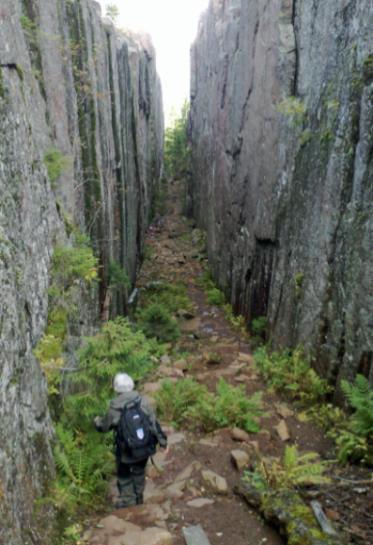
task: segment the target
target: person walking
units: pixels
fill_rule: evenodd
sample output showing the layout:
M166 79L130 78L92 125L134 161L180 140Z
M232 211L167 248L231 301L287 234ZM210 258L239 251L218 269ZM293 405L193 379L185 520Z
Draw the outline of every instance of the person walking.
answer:
M145 485L145 470L148 459L155 452L157 443L162 447L167 449L167 438L155 416L154 412L148 400L140 395L134 388L134 381L127 373L119 373L114 377L113 388L118 396L110 402L109 410L104 417L96 416L94 422L97 431L104 433L114 429L116 440L117 483L120 501L116 504L117 509L142 504Z

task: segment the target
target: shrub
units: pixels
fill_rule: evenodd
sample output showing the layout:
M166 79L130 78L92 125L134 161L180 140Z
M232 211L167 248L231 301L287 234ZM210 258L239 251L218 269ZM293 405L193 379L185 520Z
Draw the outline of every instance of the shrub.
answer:
M188 140L187 131L189 112L189 104L186 100L182 108L180 116L176 118L170 126L166 128L165 135L164 163L166 173L169 178L177 179L186 176L190 168L190 153L188 145Z
M54 184L62 173L71 165L71 158L67 156L62 154L57 148L52 148L47 150L44 156L44 163L47 168L49 178L52 184Z
M356 375L355 384L352 384L346 381L341 381L341 387L349 404L353 408L354 412L351 418L351 424L357 434L366 437L373 437L373 388L371 388L367 379L362 375Z
M176 321L171 316L163 304L152 304L138 314L138 326L148 338L155 338L161 342L174 342L180 337L180 331Z
M262 415L262 396L261 392L257 392L249 398L244 391L244 386L234 387L228 384L225 380L221 378L217 386L217 397L215 403L215 420L218 427L233 426L237 426L249 432L258 432L260 428L256 419Z
M113 397L112 380L117 372L127 372L136 380L143 379L153 366L152 357L162 353L161 347L155 343L146 339L140 331L135 331L126 318L117 318L115 321L108 322L98 334L86 340L86 344L78 353L79 367L70 380L73 392L65 398L57 427L57 443L54 451L57 470L57 479L54 485L53 502L69 513L74 513L77 507L87 507L95 505L104 499L106 484L105 476L114 471L114 458L112 454L112 439L110 435L98 434L93 427L93 418L98 414L103 414L107 411L109 400Z
M260 316L260 317L253 319L251 325L251 329L254 334L258 336L262 336L264 334L267 327L267 320L265 316Z
M288 489L305 486L330 483L330 479L323 475L328 468L328 463L319 460L319 455L314 452L299 453L296 445L286 447L282 460L276 458L268 459L262 458L256 467L254 472L246 472L244 479L247 480L256 487L260 489L272 488L277 490Z
M370 386L368 380L362 375L357 375L354 385L345 381L341 381L341 388L346 397L347 401L354 411L347 424L347 429L337 431L334 435L336 441L338 452L338 458L343 464L349 460L355 462L361 461L373 466L373 446L372 442L373 436L373 390Z
M110 261L108 270L109 276L109 283L110 287L118 289L124 288L127 289L130 287L130 281L128 275L123 267L116 261Z
M225 302L225 297L223 293L217 288L213 288L207 291L207 302L212 305L222 306Z
M156 394L157 406L157 410L161 418L171 422L178 427L182 425L186 425L196 429L200 427L206 428L205 416L213 412L213 398L205 386L201 385L192 378L187 378L174 383L167 380L162 382L161 388ZM208 416L209 421L211 416Z
M312 404L323 398L330 390L326 380L320 378L312 368L309 361L305 357L302 349L299 347L293 350L285 350L281 352L276 352L270 353L267 347L264 346L257 349L254 354L256 365L259 371L268 384L277 390L286 392L290 398L300 401L303 404Z
M223 378L218 383L216 395L211 394L205 386L199 384L193 379L189 378L179 381L175 384L168 381L163 382L160 390L156 395L158 411L161 417L172 422L177 426L185 426L191 429L209 431L228 426L239 426L250 432L256 432L260 429L256 420L262 413L260 392L250 397L246 396L242 386L238 388L230 386Z
M172 284L161 282L152 282L142 294L142 302L143 306L148 306L154 304L161 304L168 312L172 314L181 309L191 311L193 308L193 304L187 294L187 287L181 282Z

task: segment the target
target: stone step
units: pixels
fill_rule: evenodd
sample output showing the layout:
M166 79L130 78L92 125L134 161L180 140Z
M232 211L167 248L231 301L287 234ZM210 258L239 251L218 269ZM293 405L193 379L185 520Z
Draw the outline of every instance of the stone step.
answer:
M183 534L187 545L211 545L203 529L200 525L192 526L183 528Z

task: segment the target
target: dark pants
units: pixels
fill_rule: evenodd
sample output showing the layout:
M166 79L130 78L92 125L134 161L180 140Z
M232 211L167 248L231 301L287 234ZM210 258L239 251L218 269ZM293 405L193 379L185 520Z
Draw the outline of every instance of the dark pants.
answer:
M124 463L117 460L117 483L120 499L121 507L127 507L143 503L143 497L145 485L145 469L148 458L134 463Z

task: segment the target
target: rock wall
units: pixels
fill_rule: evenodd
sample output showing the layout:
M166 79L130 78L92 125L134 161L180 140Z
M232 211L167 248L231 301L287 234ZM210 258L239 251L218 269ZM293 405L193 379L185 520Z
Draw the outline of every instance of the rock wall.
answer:
M89 0L2 0L0 10L0 357L0 544L19 545L50 543L47 528L53 521L36 500L46 492L54 473L51 446L53 431L47 405L46 384L33 350L44 332L48 313L48 290L51 259L55 243L69 244L70 230L74 224L91 237L96 255L100 258L100 286L80 302L80 323L75 335L90 331L102 316L114 315L126 306L126 293L109 297L109 265L112 260L124 267L133 283L141 256L144 233L149 219L153 195L158 183L162 159L163 129L162 97L156 72L154 51L147 38L123 34L101 18L98 4ZM44 159L50 150L63 162L60 176L49 178Z
M373 8L371 0L262 0L212 0L201 20L197 39L192 49L191 102L191 136L194 171L189 191L194 215L208 233L208 255L214 275L236 310L251 320L259 316L267 316L269 337L274 347L302 344L313 357L316 368L336 384L342 376L352 379L357 371L373 378L372 278L373 262L373 184L372 149L373 45L371 35Z

